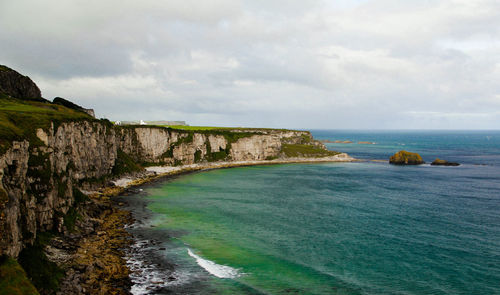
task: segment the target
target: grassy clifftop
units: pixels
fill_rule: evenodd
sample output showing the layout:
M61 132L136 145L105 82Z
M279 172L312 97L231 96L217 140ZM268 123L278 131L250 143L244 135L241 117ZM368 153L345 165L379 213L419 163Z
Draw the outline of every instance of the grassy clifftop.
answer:
M0 93L0 156L10 147L13 141L28 140L34 145L41 143L36 134L36 129L41 128L47 130L53 124L56 126L64 122L87 120L88 121L99 121L84 112L55 103L18 99ZM164 128L186 133L189 135L177 144L187 141L192 140L194 133L211 134L224 136L229 144L236 142L240 138L252 136L256 134L289 131L296 131L285 129L257 128L229 127L185 126L130 125L116 128ZM309 144L311 139L305 135L305 141L300 144L290 144L284 143L282 153L288 157L317 157L334 156L337 152L331 152ZM218 157L211 160L220 160Z
M35 144L38 140L35 134L37 128L48 129L52 123L56 124L69 121L88 120L95 120L94 118L84 113L59 105L46 102L42 102L12 98L0 93L0 155L4 153L10 146L12 141L28 139Z
M161 127L167 127L176 130L199 131L225 131L248 132L258 132L287 131L299 131L297 130L282 129L272 128L257 128L235 127L228 127L206 126L196 126L176 125L166 125Z

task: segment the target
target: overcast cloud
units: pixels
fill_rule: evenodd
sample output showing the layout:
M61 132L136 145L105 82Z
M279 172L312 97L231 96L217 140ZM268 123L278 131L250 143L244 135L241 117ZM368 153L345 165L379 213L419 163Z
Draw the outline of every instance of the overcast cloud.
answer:
M48 1L0 0L0 61L35 80L46 98L62 96L86 107L94 107L98 116L116 120L184 120L193 125L202 125L340 129L348 128L445 129L500 129L500 0L353 0L331 1L309 0L216 0L206 1L184 0L85 0Z

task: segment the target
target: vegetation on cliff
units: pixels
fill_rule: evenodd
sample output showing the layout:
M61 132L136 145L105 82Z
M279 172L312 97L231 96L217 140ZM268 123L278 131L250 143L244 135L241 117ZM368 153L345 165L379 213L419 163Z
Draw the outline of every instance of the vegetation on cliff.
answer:
M48 244L53 235L54 234L48 232L38 233L36 241L33 245L25 248L20 254L18 260L20 265L23 267L34 286L42 293L46 294L50 294L54 292L58 289L61 278L64 276L64 271L53 262L48 259L44 251L44 247Z
M414 153L402 150L396 153L392 156L390 158L389 163L399 165L416 165L423 164L424 162L422 158L418 153Z
M118 149L117 153L117 157L115 161L115 164L112 170L112 174L115 175L122 175L126 173L131 173L140 171L145 170L141 166L134 161L131 157L120 149Z
M299 144L283 144L282 148L282 152L288 157L325 157L334 156L341 153L338 152L326 150L313 145Z
M39 294L36 289L27 277L26 273L18 263L17 261L13 259L3 255L0 259L0 295L10 295Z
M11 146L12 141L28 140L32 144L40 144L40 141L36 135L36 131L39 127L47 131L52 124L56 125L66 122L82 120L95 120L94 118L82 112L67 108L61 105L44 102L25 100L9 97L4 94L0 94L0 156Z
M236 127L229 127L207 126L197 126L177 125L159 125L157 126L163 127L167 127L174 130L178 130L199 131L221 131L252 132L252 133L259 132L264 132L281 131L279 132L286 131L295 131L293 130L286 129L268 128L258 128Z

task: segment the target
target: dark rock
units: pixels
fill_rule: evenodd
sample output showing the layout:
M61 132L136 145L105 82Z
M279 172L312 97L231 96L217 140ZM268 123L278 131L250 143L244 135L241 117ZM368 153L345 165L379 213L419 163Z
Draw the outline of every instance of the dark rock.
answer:
M392 156L390 158L389 163L399 165L417 165L425 163L422 159L422 157L417 153L408 152L403 150L398 152Z
M37 100L46 102L46 100L41 97L41 92L37 85L27 76L24 76L14 70L0 64L0 92L16 98L23 99Z
M82 112L86 113L91 116L95 118L95 114L93 109L87 109L80 106L66 99L59 97L57 97L53 99L53 103L56 104L58 104L66 107L72 109Z
M438 166L458 166L461 164L454 162L449 162L445 160L442 160L438 158L436 158L431 164L431 165Z

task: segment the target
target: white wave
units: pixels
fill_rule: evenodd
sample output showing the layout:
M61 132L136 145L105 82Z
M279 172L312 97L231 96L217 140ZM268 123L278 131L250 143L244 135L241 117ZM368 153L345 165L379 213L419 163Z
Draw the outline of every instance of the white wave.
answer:
M129 276L133 284L130 291L132 295L139 295L154 294L163 288L168 288L188 284L191 280L197 278L192 278L191 274L178 270L172 272L168 269L163 269L159 264L152 262L147 262L145 258L151 252L159 251L157 248L151 245L151 241L145 239L139 240L137 239L126 252L126 262L130 272Z
M189 249L188 248L188 253L191 257L195 258L198 265L199 265L211 274L217 277L222 278L236 278L240 276L238 272L238 270L228 266L222 265L217 264L211 261L204 259L199 256L195 254Z

